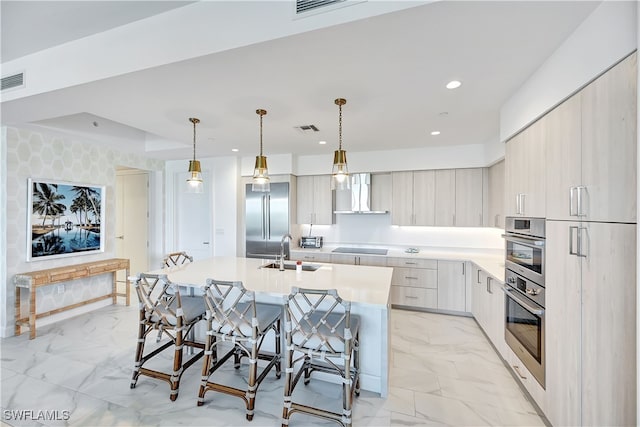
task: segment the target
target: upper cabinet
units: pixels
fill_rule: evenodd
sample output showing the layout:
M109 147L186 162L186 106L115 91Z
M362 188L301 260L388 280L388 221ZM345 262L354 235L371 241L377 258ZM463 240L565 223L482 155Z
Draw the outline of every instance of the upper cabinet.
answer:
M456 198L455 194L456 188L456 171L452 169L445 170L435 170L435 226L451 226L455 225L456 204L455 206Z
M392 179L392 206L391 210L392 224L397 225L414 225L429 226L435 224L434 210L435 202L435 171L395 172L391 173Z
M633 54L545 116L547 147L546 163L547 185L546 193L548 219L618 222L636 222L636 54Z
M576 191L580 197L580 205L576 207L578 216L585 220L594 221L623 222L636 222L636 187L637 143L636 138L637 116L637 54L634 53L582 90L582 157L582 184Z
M481 168L473 168L471 169L459 169L455 170L455 217L454 226L460 226L481 227L485 216L483 212L486 203L484 203L486 191L484 187L487 181L484 177L487 169Z
M301 176L297 177L297 224L316 224L329 225L334 222L333 205L333 197L330 185L330 175L320 175L316 176Z
M487 192L485 188L487 182L485 168L475 168L471 169L456 169L392 172L392 225L437 226L482 226L484 221Z
M545 217L546 212L545 183L544 162L546 158L545 153L545 123L542 119L537 121L507 142L505 151L506 165L505 214L511 216Z
M490 227L504 228L504 210L505 188L505 161L503 160L488 168L488 217L485 221L485 225L492 226Z

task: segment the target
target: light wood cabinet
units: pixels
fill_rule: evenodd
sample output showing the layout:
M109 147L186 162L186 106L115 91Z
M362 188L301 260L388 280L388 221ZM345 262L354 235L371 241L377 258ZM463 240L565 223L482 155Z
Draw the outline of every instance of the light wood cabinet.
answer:
M469 169L455 169L455 217L454 226L461 226L479 227L483 226L483 214L485 189L483 185L484 181L483 177L484 173L484 168L473 168Z
M387 258L384 256L366 256L354 254L336 254L332 253L330 256L330 262L338 264L364 265L369 266L387 266Z
M404 225L429 226L435 224L434 212L435 194L435 171L426 171L392 172L392 224L397 225Z
M471 269L472 303L471 313L479 324L500 355L504 356L504 351L506 344L504 337L505 324L505 303L504 294L502 290L504 283L490 275L485 271L474 264Z
M505 161L503 160L489 167L488 174L488 216L483 223L487 226L504 229L504 210L505 188Z
M435 170L435 226L455 226L456 202L455 192L456 190L456 171L452 169L445 170Z
M545 203L546 205L545 186L546 178L543 169L546 158L545 153L545 122L541 118L507 142L505 150L506 171L505 214L511 216L545 217L546 213Z
M553 425L634 425L636 420L636 286L636 225L589 222L547 221L546 230L547 235L546 306L547 416ZM570 255L570 250L579 254Z
M330 175L320 175L316 176L297 176L297 224L318 224L329 225L334 223L333 204L333 195L330 186Z
M392 180L391 173L375 173L371 175L371 210L376 211L391 211L392 197Z
M303 250L290 250L290 260L300 260L304 262L324 262L328 263L331 262L331 254L327 253L315 252L311 252Z
M466 291L465 280L466 266L464 261L444 261L438 260L438 310L465 312L466 306Z
M394 267L391 290L391 303L395 305L407 307L427 309L438 309L438 261L434 260L415 258L387 258L387 266Z
M637 124L637 54L634 53L583 89L581 93L582 104L582 185L584 189L581 210L582 218L591 221L636 222L636 196L637 142L636 138Z

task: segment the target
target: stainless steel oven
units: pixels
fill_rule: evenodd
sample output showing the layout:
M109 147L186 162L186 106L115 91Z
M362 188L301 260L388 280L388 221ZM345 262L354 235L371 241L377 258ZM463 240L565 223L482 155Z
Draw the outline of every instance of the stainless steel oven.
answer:
M545 251L545 223L543 218L533 218L505 217L505 232L504 236L506 249L505 267L538 284L544 286L545 280L545 269L544 265Z
M545 288L507 269L506 273L505 298L505 340L510 347L540 384L545 388L545 308L544 304L545 294Z

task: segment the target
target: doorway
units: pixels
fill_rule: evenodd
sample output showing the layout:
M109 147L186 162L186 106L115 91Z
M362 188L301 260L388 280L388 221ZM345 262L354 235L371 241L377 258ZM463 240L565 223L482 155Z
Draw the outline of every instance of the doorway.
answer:
M116 213L115 235L116 257L121 258L128 258L130 262L130 273L134 275L143 272L149 271L149 190L149 172L141 170L123 168L116 171L115 207ZM117 279L119 284L125 282L124 272L119 272Z

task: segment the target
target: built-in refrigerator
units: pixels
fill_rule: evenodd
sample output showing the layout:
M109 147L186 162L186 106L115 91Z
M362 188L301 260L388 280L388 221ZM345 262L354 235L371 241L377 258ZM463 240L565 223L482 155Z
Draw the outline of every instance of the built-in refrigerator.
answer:
M252 192L250 183L246 185L246 212L245 216L246 228L246 258L261 258L274 259L281 251L281 240L283 236L289 233L289 183L270 183L270 192ZM288 239L285 243L285 256L289 259L289 242Z

